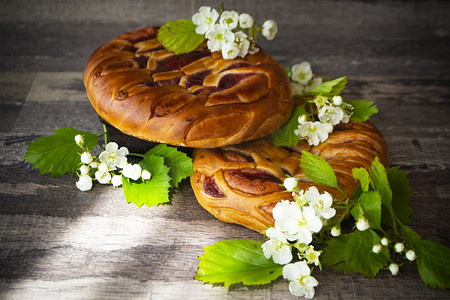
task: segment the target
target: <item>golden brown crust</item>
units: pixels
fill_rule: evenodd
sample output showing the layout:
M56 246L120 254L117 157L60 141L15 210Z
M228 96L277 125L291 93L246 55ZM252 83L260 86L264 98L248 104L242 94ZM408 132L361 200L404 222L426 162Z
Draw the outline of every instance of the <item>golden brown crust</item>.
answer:
M243 59L224 60L218 52L211 53L203 44L191 53L176 56L164 49L155 38L158 28L151 27L123 34L98 48L89 59L84 74L84 81L89 99L99 116L124 133L146 140L180 146L210 148L233 144L266 136L281 126L289 117L293 107L292 93L289 80L283 68L262 49L256 54L247 56Z
M308 151L325 159L335 171L339 187L348 195L352 195L357 187L358 183L352 176L352 168L368 168L375 157L379 158L384 165L388 166L386 142L378 130L369 122L352 123L336 125L334 131L326 141L313 148L306 143L300 143L295 147L288 149L274 146L270 138L260 139L218 149L195 149L194 154L194 174L191 178L191 184L199 203L208 211L219 219L225 222L240 224L263 234L267 228L273 225L272 209L280 200L292 200L292 196L281 185L287 175L299 178L300 182L300 188L305 190L311 186L315 186L321 191L327 191L336 198L345 200L342 194L336 189L319 186L309 181L303 173L300 167L301 150Z

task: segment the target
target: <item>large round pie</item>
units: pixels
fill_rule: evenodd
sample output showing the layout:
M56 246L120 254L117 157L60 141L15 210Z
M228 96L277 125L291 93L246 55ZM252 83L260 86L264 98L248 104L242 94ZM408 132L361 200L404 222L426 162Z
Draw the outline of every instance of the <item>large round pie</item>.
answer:
M297 146L289 148L274 147L271 138L260 139L233 146L229 146L216 149L194 149L194 173L191 179L191 184L198 201L204 208L221 221L240 224L256 231L263 233L270 227L274 225L272 210L276 204L282 200L292 200L292 195L286 192L282 184L287 175L299 178L299 187L305 190L311 186L315 186L321 191L327 191L335 198L343 200L343 196L337 189L318 186L307 179L300 167L301 150L308 151L325 159L335 171L339 187L348 195L352 195L358 186L358 181L352 177L352 168L369 168L374 158L378 157L386 167L388 163L386 143L381 134L371 123L365 122L356 123L351 122L346 124L341 123L335 127L333 132L326 141L316 146L311 147L305 142L301 142Z
M186 54L176 55L166 50L156 39L158 27L150 27L123 34L101 46L93 53L88 62L84 74L84 81L88 96L95 110L102 119L124 133L144 140L188 147L212 148L241 142L266 136L280 127L289 117L293 107L292 93L289 80L283 68L262 49L256 54L248 55L243 59L224 60L219 52L209 52L205 42L194 51Z

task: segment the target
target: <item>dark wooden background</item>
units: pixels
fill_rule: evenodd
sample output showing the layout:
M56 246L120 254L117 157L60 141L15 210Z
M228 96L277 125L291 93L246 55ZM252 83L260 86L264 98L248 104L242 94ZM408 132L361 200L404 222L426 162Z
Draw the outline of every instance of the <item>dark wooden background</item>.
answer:
M84 193L76 190L74 177L52 178L48 175L41 176L21 159L29 142L38 137L52 134L55 129L66 126L99 133L102 129L86 95L82 80L82 74L86 61L95 48L119 34L145 26L158 25L174 19L189 18L202 5L220 6L220 1L124 1L0 0L0 212L0 299L142 299L253 299L282 299L290 297L286 282L280 280L272 285L254 288L240 287L229 289L204 285L193 279L203 247L224 239L264 239L258 234L242 227L223 223L215 219L199 206L187 180L175 194L171 205L138 208L124 200L121 189L97 185L92 191ZM372 118L387 140L391 165L399 165L408 172L414 194L412 205L416 211L411 226L425 238L450 246L450 114L450 4L446 1L263 1L225 1L225 8L252 13L260 24L268 17L277 21L280 32L273 42L262 42L267 51L285 67L307 60L317 75L333 78L349 75L349 84L345 94L346 98L374 100L381 112ZM320 282L315 299L450 299L450 292L428 288L421 281L413 264L401 266L401 276L394 278L385 270L374 280L358 274L345 274L328 269L313 274Z

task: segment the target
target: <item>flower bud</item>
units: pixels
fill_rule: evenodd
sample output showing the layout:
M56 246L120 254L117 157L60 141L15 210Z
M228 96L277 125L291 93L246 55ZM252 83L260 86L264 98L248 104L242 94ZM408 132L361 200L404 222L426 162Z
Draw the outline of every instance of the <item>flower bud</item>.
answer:
M286 190L290 191L294 191L298 186L298 179L293 177L290 177L285 179L283 184L286 189Z
M81 158L80 158L83 163L88 165L92 162L93 158L91 153L87 151L83 153L82 152Z
M342 105L343 101L341 96L334 96L332 99L334 105L338 106Z
M92 187L92 178L88 175L82 175L81 177L80 175L78 182L76 182L76 186L82 191L87 191L91 189Z
M340 227L336 225L337 226L333 226L331 230L331 234L333 237L337 237L341 235L341 229Z
M367 230L370 226L367 220L363 217L362 217L357 221L356 226L358 230L363 231Z
M383 247L379 244L377 244L373 246L372 251L377 254L381 252L382 248Z
M381 240L381 245L386 246L388 246L389 242L388 238L387 237L383 237Z
M76 135L74 139L75 139L76 144L82 148L84 148L85 140L84 141L84 136L80 134L79 134L77 135Z
M148 180L150 179L152 174L150 172L146 170L142 170L142 172L141 176L143 180Z
M394 247L395 251L399 253L403 252L405 247L404 248L404 244L402 243L396 243Z
M111 180L111 182L114 187L118 187L122 185L122 176L120 175L114 175Z
M262 35L268 40L273 40L278 31L278 28L276 22L272 20L268 20L264 22L262 26Z
M414 261L416 258L417 257L414 251L412 250L408 250L406 253L406 258L411 261Z
M392 262L389 266L389 269L393 276L396 276L398 274L399 270L399 266L397 264L393 263Z
M82 165L80 168L80 173L83 175L87 175L89 172L89 167L86 165Z

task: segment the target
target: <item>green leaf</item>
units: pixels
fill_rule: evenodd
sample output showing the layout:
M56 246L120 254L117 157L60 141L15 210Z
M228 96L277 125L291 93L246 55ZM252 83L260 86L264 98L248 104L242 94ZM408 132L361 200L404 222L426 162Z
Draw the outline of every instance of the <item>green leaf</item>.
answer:
M396 216L397 216L401 223L406 224L411 222L410 216L415 212L411 205L410 200L413 194L410 185L409 181L407 178L408 173L399 169L399 167L392 167L387 169L386 170L388 179L390 187L392 191L392 206Z
M419 273L425 284L434 288L438 287L442 289L450 288L450 249L444 245L431 241L421 240L415 242L413 246L417 256L416 260Z
M222 241L210 246L204 247L205 253L199 257L200 262L198 270L195 277L196 279L206 283L223 283L226 287L238 283L242 283L245 285L259 285L269 283L282 275L283 266L274 263L272 259L266 259L261 248L262 243L257 241L243 240L237 240L235 241Z
M381 196L382 200L382 204L389 208L391 207L392 203L392 191L390 187L385 167L379 161L377 156L373 161L369 169L370 178L374 186L374 189L378 191Z
M352 174L354 178L360 181L360 184L362 192L366 192L369 190L370 182L370 177L368 171L364 168L353 168L352 170Z
M145 158L139 163L143 169L148 170L152 175L151 179L143 182L140 180L135 182L128 179L129 178L122 177L123 186L125 198L128 203L132 202L139 207L140 207L144 204L148 206L158 205L164 203L169 202L169 190L171 186L170 183L171 179L169 175L169 168L164 163L164 158L156 155L145 155Z
M421 238L419 234L418 234L409 227L405 225L401 224L400 225L401 229L403 238L409 245L413 245L416 242L421 240Z
M170 168L169 175L172 179L170 183L172 187L178 187L178 185L183 179L188 177L193 174L193 164L192 159L182 152L177 150L177 148L169 146L165 144L160 144L148 151L145 155L156 155L164 158L164 164Z
M337 179L333 169L331 167L324 159L309 152L302 151L301 162L301 167L306 177L315 183L323 186L337 188Z
M326 97L331 97L337 95L341 94L340 93L345 87L347 83L347 77L342 77L329 81L324 82L320 85L316 87L309 91L309 94L316 95L320 95L320 94Z
M379 270L386 266L390 258L388 249L384 246L380 253L376 254L372 251L373 245L380 243L381 239L373 230L370 229L363 231L357 230L353 233L342 235L337 238L333 238L328 241L326 247L323 249L324 253L321 257L322 264L330 266L334 266L335 269L343 271L347 273L351 272L360 273L373 277L375 277Z
M364 193L360 196L358 201L364 213L365 218L367 219L369 223L371 228L377 229L381 229L381 198L380 194L376 191L370 191Z
M372 101L360 100L345 100L346 103L351 104L353 108L352 113L350 120L359 122L366 121L368 120L370 116L376 113L378 113L378 109L377 108Z
M279 147L286 146L293 146L298 144L299 140L298 136L294 132L298 127L298 120L299 116L306 113L305 105L296 106L291 114L290 119L281 127L277 130L271 134L275 146Z
M191 19L181 19L174 21L169 21L158 30L157 40L168 50L172 52L177 55L190 52L194 50L202 43L205 38L204 35L200 35L195 32L196 25L192 21Z
M38 138L29 144L27 151L23 158L30 163L36 168L40 169L40 174L46 174L50 173L52 177L62 176L67 173L74 174L81 162L80 159L80 155L84 152L76 143L74 139L76 135L81 134L85 137L85 144L89 149L93 150L98 141L99 137L89 132L70 128L60 128L52 135Z

